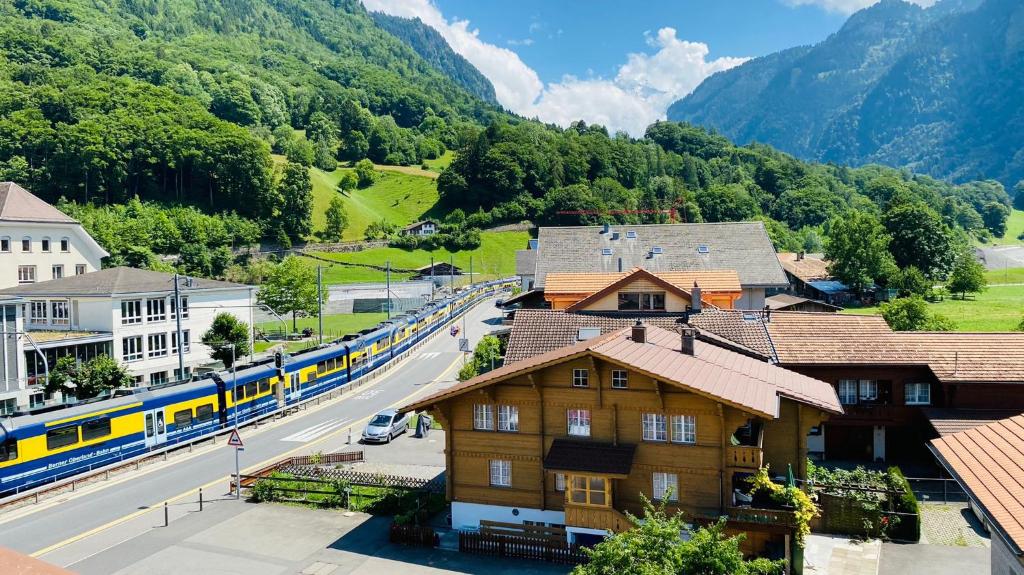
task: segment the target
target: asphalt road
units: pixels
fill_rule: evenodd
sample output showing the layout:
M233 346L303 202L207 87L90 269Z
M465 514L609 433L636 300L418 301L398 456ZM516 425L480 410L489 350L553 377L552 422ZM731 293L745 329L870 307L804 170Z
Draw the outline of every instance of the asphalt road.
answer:
M31 511L16 510L0 517L0 544L25 553L48 551L84 534L98 531L115 522L158 506L185 493L193 493L202 485L208 495L223 495L228 489L228 475L234 473L234 451L221 441L215 446L141 471L86 490L43 503ZM318 451L329 452L345 444L350 426L356 439L368 417L385 408L403 404L415 396L453 385L461 359L456 340L444 330L382 376L321 407L289 416L257 430L246 428L240 433L245 445L241 463L243 472L284 456ZM500 325L500 313L489 298L466 314L465 325L471 345Z

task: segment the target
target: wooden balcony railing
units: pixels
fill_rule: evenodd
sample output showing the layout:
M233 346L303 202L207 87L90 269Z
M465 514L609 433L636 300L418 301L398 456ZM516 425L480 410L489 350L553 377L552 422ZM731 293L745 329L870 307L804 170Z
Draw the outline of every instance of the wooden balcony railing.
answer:
M758 469L762 466L763 460L763 453L761 447L751 446L733 446L728 448L727 455L727 463L733 467L753 469Z
M795 513L791 511L776 509L765 509L749 507L726 507L726 515L732 520L747 523L752 523L792 527L796 524Z
M571 505L567 503L565 507L565 521L567 526L582 527L596 529L606 529L616 533L625 531L631 528L632 524L624 514L612 508Z

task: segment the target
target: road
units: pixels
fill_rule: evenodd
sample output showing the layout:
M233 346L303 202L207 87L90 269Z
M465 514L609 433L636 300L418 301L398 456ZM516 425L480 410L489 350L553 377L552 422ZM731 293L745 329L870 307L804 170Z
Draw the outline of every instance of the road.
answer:
M186 455L124 477L23 510L19 509L0 516L0 544L25 553L40 554L50 552L87 534L93 534L186 494L194 494L201 485L210 496L226 493L229 474L234 473L234 451L221 442L215 446ZM258 429L243 428L241 434L245 447L242 457L243 473L281 457L318 451L329 452L342 446L347 439L350 425L356 440L366 419L382 409L403 404L415 397L453 384L462 356L458 351L457 340L443 331L381 377L316 409L292 415ZM500 312L495 308L493 299L487 299L468 312L465 323L471 345L500 325Z

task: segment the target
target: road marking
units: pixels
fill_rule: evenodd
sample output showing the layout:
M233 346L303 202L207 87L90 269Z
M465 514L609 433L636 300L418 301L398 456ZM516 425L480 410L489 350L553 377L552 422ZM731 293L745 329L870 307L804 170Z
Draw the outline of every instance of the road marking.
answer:
M164 500L159 501L139 510L84 532L48 546L29 554L33 557L39 557L131 520L161 507L164 501L172 503L187 496L196 494L199 489L204 489L230 480L231 475L226 475L200 486L192 488L182 493ZM265 467L276 461L286 458L324 442L345 432L345 429L337 429L308 444L301 445L293 449L243 469L243 474L248 471ZM398 407L402 406L415 396L429 388L432 383L444 381L447 374L455 368L462 358L457 356L448 367L433 381L417 389L405 397L391 405ZM359 427L369 420L374 415L369 415L352 423L352 427ZM374 384L385 380L387 378L380 378Z
M430 352L426 353L423 353L418 356L418 359L427 360L438 356L441 355L441 352Z
M317 438L348 422L348 418L340 420L330 420L300 431L281 439L281 441L288 442L299 442L304 443Z
M372 389L364 392L360 393L352 398L354 400L366 400L371 399L382 392L384 390L376 389Z

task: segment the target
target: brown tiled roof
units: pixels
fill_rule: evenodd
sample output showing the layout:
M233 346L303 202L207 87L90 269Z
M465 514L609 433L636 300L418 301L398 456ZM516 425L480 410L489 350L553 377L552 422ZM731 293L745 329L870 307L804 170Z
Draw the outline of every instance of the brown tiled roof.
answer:
M969 493L972 499L982 507L986 516L994 523L997 530L1018 554L1024 547L1024 414L984 425L933 440L930 445L942 463Z
M738 274L731 270L694 271L650 272L641 268L634 268L628 271L620 273L548 273L544 293L555 294L594 294L631 277L657 278L687 292L697 283L705 292L738 292L742 290Z
M1005 382L1024 383L1024 332L993 333L931 332L893 332L891 346L898 348L902 353L927 364L939 380L949 382Z
M835 413L843 413L833 387L829 384L702 341L695 342L695 355L682 354L680 335L654 326L647 326L647 343L637 343L630 338L631 329L627 328L506 365L406 406L402 410L421 409L458 394L577 357L588 355L631 368L663 382L679 386L698 394L708 396L747 411L773 418L778 416L779 397L783 396Z
M586 441L576 441L564 439L555 439L543 461L544 468L548 470L563 471L575 471L601 474L628 475L631 469L635 451L635 445L627 444L616 445Z
M765 298L765 306L772 310L784 310L790 307L810 302L818 305L837 310L840 310L844 308L821 301L784 293L779 293Z
M1019 415L1024 410L990 409L935 408L924 408L923 412L936 432L941 436L951 435L963 431L1004 419Z
M798 259L798 254L791 252L783 252L777 254L781 264L786 271L805 282L821 280L827 280L832 278L827 269L829 262L823 259L806 253L802 259Z
M708 309L699 314L695 314L690 317L690 324L705 332L710 332L743 346L756 351L767 358L776 359L774 350L765 325L761 320L761 312L749 311Z
M74 224L78 222L53 206L13 182L0 182L0 221L36 222L55 223L69 223Z
M5 547L0 547L0 573L16 575L72 575L75 573L68 570L13 550Z
M567 307L567 311L573 311L582 310L619 289L638 279L645 279L687 300L692 301L691 291L669 282L656 275L638 268L596 292L589 295Z

